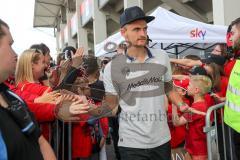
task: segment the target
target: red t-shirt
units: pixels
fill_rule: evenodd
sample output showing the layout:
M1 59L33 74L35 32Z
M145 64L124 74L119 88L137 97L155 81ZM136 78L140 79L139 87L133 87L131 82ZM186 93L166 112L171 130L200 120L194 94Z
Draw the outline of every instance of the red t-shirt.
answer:
M24 99L28 106L31 112L33 112L38 122L40 122L40 127L42 131L43 136L48 140L50 140L51 136L51 127L50 122L54 120L55 118L55 114L54 112L56 105L52 104L44 103L34 103L34 99L40 96L48 89L49 93L53 89L49 89L49 87L41 85L40 83L30 83L26 81L25 82L19 83L16 88L13 88L13 91L17 94L23 99Z
M236 59L231 59L227 61L224 66L224 72L227 77L230 77L230 75L234 65L235 65Z
M41 83L32 83L25 81L26 82L19 83L17 86L17 88L21 90L22 91L27 91L31 93L39 96L43 95L44 91L45 93L47 89L49 93L50 91L51 93L52 89L50 87L42 85Z
M168 123L171 135L171 139L170 144L171 142L171 149L176 148L185 141L186 127L185 125L181 126L177 126L177 127L173 125L172 120L172 104L169 104L168 107L167 116L168 114ZM185 98L185 99L182 100L187 104L190 105L190 100ZM178 115L181 116L182 114L183 113L178 110Z
M91 128L88 124L87 122L90 117L90 115L86 114L82 114L81 116L80 114L81 120L81 121L72 124L72 157L75 158L89 158L92 154L92 148L93 142L91 134ZM108 134L109 129L108 118L104 117L105 118L100 118L99 121L103 134L106 137ZM99 106L102 104L100 103L95 103L95 105ZM89 103L93 103L93 101L89 99Z
M207 155L207 144L206 135L203 131L203 127L205 126L205 116L196 114L186 113L182 116L188 121L188 128L186 132L185 145L185 149L192 155ZM197 103L193 103L191 107L199 111L206 112L208 108L206 102L195 102Z
M221 87L219 92L216 92L217 95L221 97L225 97L226 95L228 84L228 77L224 76L221 76L221 81L220 79ZM224 108L217 110L217 115L218 113L217 119L219 124L223 123L222 122L223 115L222 114L224 114L223 109ZM222 110L222 113L221 112Z
M91 128L88 126L87 121L88 117L89 119L89 115L86 115L84 114L79 117L81 117L81 121L80 122L76 122L72 124L72 157L75 158L88 158L91 156L92 152L92 145L91 132Z
M209 95L211 94L206 93L208 94L205 94L204 98L208 107L210 107L214 105L215 104L214 99Z
M225 97L226 95L226 93L228 85L228 77L224 76L221 76L220 83L221 83L220 87L221 85L220 90L219 92L216 92L217 95L221 97Z

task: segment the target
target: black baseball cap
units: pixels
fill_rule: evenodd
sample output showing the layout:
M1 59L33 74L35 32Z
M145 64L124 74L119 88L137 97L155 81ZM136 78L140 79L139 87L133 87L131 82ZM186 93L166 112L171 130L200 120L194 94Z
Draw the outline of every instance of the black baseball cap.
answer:
M126 8L122 14L120 16L120 24L121 28L125 25L137 20L145 20L147 24L148 23L154 19L156 18L153 16L146 16L144 12L141 8L137 6L133 6L133 7Z
M221 65L221 66L225 64L226 60L226 58L225 57L220 55L210 54L206 59L202 59L201 62L206 64L213 63L218 64L216 65Z
M192 75L201 75L208 76L207 72L203 67L199 66L196 66L192 67L189 71L189 73Z

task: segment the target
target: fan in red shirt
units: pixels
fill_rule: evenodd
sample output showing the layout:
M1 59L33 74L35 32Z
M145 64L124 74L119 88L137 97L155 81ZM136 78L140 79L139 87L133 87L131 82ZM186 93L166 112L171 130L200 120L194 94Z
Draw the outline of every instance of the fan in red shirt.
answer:
M212 67L217 65L210 63L212 64L205 65L205 67L197 66L191 67L193 68L188 71L188 74L193 75L202 75L210 77L213 83L217 80L215 75L214 77L215 67L214 68ZM214 100L209 93L206 93L204 96L206 102L208 106L209 107L214 105ZM173 75L173 78L176 79L182 80L185 79L189 79L189 75ZM192 97L189 97L190 103L192 103Z
M73 123L72 128L72 157L75 159L80 158L89 158L93 155L94 149L95 148L99 148L98 152L103 146L104 148L105 140L106 136L107 138L109 128L108 125L108 118L102 118L96 119L98 118L94 117L93 118L88 115L84 115L85 117L85 121L82 121ZM82 84L80 85L82 86L77 89L78 94L83 95L85 95L90 103L94 103L95 105L100 106L105 93L104 91L104 87L103 82L98 80L99 76L99 69L97 61L97 59L92 57L88 57L83 59L83 65L84 69L83 70L79 70L78 76L74 84ZM91 134L93 131L96 122L101 129L100 130L102 131L101 135L100 144L96 144L95 140ZM94 122L90 123L89 122L93 120L94 118ZM100 145L98 146L95 145Z
M27 50L20 55L18 61L16 71L15 82L16 80L16 87L14 90L18 95L24 99L29 106L30 109L34 114L37 119L42 119L41 124L42 131L45 138L49 140L50 126L50 122L55 119L54 115L54 111L56 106L54 103L54 99L55 101L59 94L55 93L51 95L47 95L50 97L46 99L45 98L44 104L38 102L42 102L40 97L44 95L45 93L53 91L50 88L41 84L40 84L39 80L44 74L44 70L46 66L44 59L45 59L44 55L39 51L31 50ZM44 114L40 114L43 113L44 111Z
M188 122L188 129L186 135L186 143L185 147L187 151L188 151L190 155L194 156L203 155L201 156L207 155L206 136L207 135L203 132L203 128L205 125L205 117L201 115L193 114L184 114L183 116ZM199 102L194 102L191 107L200 111L205 112L207 111L208 107L206 103L207 102L201 101Z
M171 148L172 156L174 157L178 156L183 155L184 151L183 148L185 141L186 128L185 125L181 126L174 126L172 122L172 103L168 104L168 108L167 112L168 118L168 123L171 135L171 139L170 144L171 142ZM186 103L189 107L190 103L190 100L186 98L188 83L189 85L189 79L178 80L174 79L176 80L173 80L174 88L179 94L181 97L184 103ZM178 111L179 117L183 113L178 110ZM182 158L184 158L183 156Z
M41 122L42 132L46 139L49 139L49 131L50 127L49 126L50 122L55 119L55 109L57 104L60 103L59 99L65 97L60 97L60 93L53 91L51 93L52 89L46 86L43 86L39 81L40 77L44 76L45 63L43 54L39 51L30 49L23 52L20 56L17 63L15 80L16 86L13 91L23 98L26 102L28 104L29 108L34 114L38 121ZM74 113L71 109L77 105L72 103L69 107L69 112Z
M167 110L168 116L169 126L171 134L171 147L172 149L176 148L181 147L181 144L183 144L185 140L185 126L181 126L175 127L172 123L172 104L169 104L168 107L168 112ZM189 83L189 79L185 79L183 80L175 80L173 81L174 87L175 90L179 93L183 100L186 104L190 105L190 100L185 97L187 93L187 88ZM178 109L178 114L181 115L182 115L182 111L181 113Z
M177 109L176 106L173 106L173 112L172 110L173 117L175 117L173 120L174 125L178 126L181 125L188 124L188 129L186 132L186 139L185 148L187 152L185 155L186 160L187 159L197 160L207 160L207 149L206 136L204 132L203 133L203 128L205 125L205 116L196 114L185 113L184 115L179 117L177 113ZM208 77L199 75L194 75L196 76L191 76L190 81L187 92L188 92L188 95L193 97L194 101L191 107L197 110L202 112L206 112L208 108L203 95L205 95L211 89L211 85L212 85L211 81Z

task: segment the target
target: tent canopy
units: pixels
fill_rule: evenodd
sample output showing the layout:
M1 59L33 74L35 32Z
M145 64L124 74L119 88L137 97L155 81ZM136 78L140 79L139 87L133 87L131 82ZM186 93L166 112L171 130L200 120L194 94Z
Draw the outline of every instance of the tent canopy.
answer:
M56 27L57 23L57 18L61 8L63 6L64 0L35 0L34 18L33 25L35 27Z
M154 20L148 24L148 34L153 43L221 43L219 42L225 43L225 38L227 30L227 26L213 25L200 22L187 18L180 16L165 9L160 7L158 7L150 16L155 16L155 20ZM119 44L124 41L123 37L120 35L120 31L95 46L95 56L98 57L110 52L111 52L109 48L116 48L108 44L113 42L116 44ZM108 46L106 50L106 43Z

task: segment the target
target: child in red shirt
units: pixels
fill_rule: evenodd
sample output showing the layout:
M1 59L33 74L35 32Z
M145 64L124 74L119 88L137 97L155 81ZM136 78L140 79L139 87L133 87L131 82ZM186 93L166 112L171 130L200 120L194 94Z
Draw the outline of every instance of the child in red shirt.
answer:
M186 132L185 144L185 148L187 152L185 155L185 160L207 160L207 142L205 133L203 132L203 128L205 125L205 116L197 114L192 114L186 113L183 115L179 117L177 113L177 109L176 106L173 106L172 115L173 113L173 122L175 126L178 126L188 124L188 128ZM191 76L190 81L187 92L188 92L188 95L193 97L194 101L191 107L197 110L202 112L206 112L208 108L208 106L205 101L204 96L210 90L212 85L211 81L208 77L204 76L196 75L198 76Z
M183 147L185 142L186 131L186 127L185 125L179 126L174 126L172 122L172 105L170 102L168 105L167 116L168 114L168 123L170 131L171 137L171 142L170 140L171 145L171 149L172 157L173 160L178 159L175 157L181 157L181 159L184 159L184 156L183 156L185 152ZM173 89L176 90L181 97L184 103L188 105L189 107L190 103L190 100L186 98L188 83L189 85L189 79L178 80L174 79L176 80L173 80ZM179 110L178 108L178 115L182 115L182 111L181 113Z
M177 127L173 125L172 120L172 105L173 104L169 103L168 108L167 115L168 113L168 124L170 129L171 137L171 147L172 149L177 148L181 146L181 144L183 144L185 140L185 126L177 126ZM173 80L174 88L174 90L176 90L182 98L185 104L190 105L190 100L185 97L187 93L187 88L189 83L189 79L186 79L182 80ZM180 115L183 113L178 110L178 114Z

